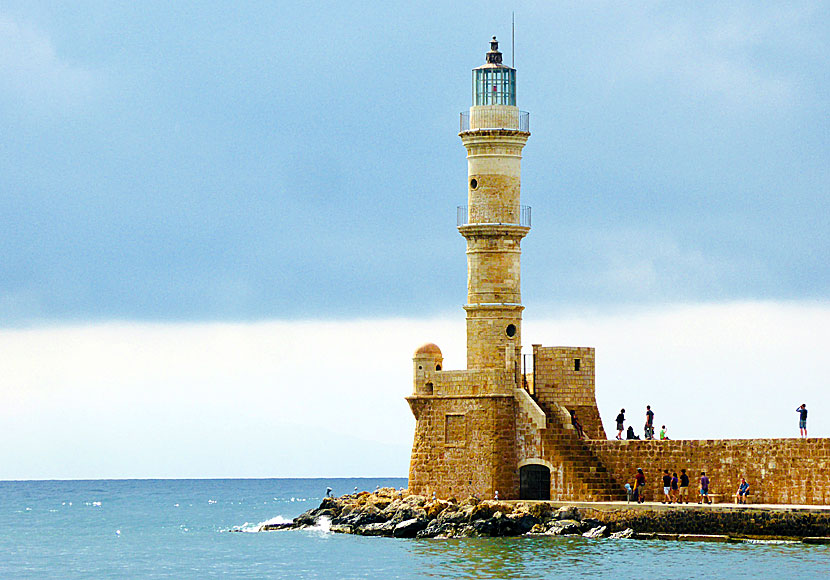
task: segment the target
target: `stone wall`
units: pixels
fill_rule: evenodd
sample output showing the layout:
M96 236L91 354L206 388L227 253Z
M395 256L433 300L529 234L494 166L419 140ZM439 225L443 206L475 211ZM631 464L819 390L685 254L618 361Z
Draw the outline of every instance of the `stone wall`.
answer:
M512 394L469 397L421 397L415 396L407 398L416 420L416 429L410 465L409 488L412 493L430 496L435 493L442 498L475 495L482 498L491 498L497 490L503 498L517 497L519 484L516 468L516 426L517 404Z
M555 403L569 410L575 410L587 436L592 439L607 439L596 403L595 392L595 349L590 347L543 347L539 345L533 345L534 366L533 375L533 387L536 398L544 408L551 409Z
M711 482L709 492L722 495L716 501L731 501L743 475L750 484L750 503L830 505L830 439L735 439L727 440L617 441L591 441L587 443L618 483L632 482L637 467L643 467L647 481L647 500L658 500L662 492L662 469L679 472L684 467L690 476L690 500L697 503L700 472L705 471Z

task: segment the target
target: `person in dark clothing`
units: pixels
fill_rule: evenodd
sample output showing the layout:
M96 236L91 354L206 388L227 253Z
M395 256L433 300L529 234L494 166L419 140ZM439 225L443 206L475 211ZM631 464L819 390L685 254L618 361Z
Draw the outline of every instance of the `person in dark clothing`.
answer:
M673 471L671 481L671 494L672 500L670 503L674 502L679 504L679 491L678 487L679 480L676 472Z
M700 483L700 495L699 504L703 502L707 504L712 504L711 500L709 497L709 489L710 481L705 472L701 472Z
M622 433L624 429L625 413L624 407L620 412L616 418L616 425L618 432L616 439L618 440L622 440Z
M633 426L629 426L627 430L626 437L627 440L639 440L640 438L635 434Z
M670 477L669 472L666 468L662 477L664 498L663 498L661 503L671 503L671 498L670 494L671 488L671 475Z
M688 504L689 502L689 498L688 494L689 486L690 481L685 469L681 469L681 472L679 486L679 503L683 503L683 499L685 498L685 503Z
M576 430L579 438L584 440L585 435L582 427L576 416L575 410L570 410L571 420L572 424Z
M634 495L635 499L638 503L644 503L644 491L646 480L642 468L637 468L637 472L635 475L635 491Z
M653 426L654 412L651 410L650 405L647 405L646 417L646 421L644 430L644 434L646 439L654 439L654 428Z
M806 404L803 404L795 410L800 414L799 424L800 432L800 436L807 439L807 429L806 425L807 417L808 412L806 408Z

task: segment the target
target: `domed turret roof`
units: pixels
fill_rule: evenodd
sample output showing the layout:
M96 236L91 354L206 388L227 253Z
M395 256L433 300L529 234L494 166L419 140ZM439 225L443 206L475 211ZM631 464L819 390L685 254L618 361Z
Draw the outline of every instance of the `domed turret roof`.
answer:
M438 346L433 343L427 343L420 347L415 351L414 356L425 355L425 354L432 355L442 356L441 350Z

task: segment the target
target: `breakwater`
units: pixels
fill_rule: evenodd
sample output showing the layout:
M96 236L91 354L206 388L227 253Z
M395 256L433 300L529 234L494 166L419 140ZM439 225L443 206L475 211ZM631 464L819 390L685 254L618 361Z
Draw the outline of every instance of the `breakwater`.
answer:
M391 488L382 488L373 493L363 492L324 499L319 507L308 510L290 522L263 526L263 532L326 525L332 532L376 536L419 538L485 537L533 535L572 535L675 539L708 539L726 541L732 538L776 538L799 539L815 543L830 541L830 509L816 506L767 506L630 504L623 502L577 502L480 500L472 496L463 500L430 498Z

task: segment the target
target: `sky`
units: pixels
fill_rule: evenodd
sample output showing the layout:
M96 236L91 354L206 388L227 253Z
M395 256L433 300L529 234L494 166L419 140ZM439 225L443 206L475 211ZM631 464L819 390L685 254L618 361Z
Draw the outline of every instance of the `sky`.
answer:
M458 114L470 105L470 70L482 63L492 35L518 70L518 105L530 113L531 136L523 153L522 202L533 207L533 228L522 245L525 343L597 347L597 399L608 429L621 406L634 423L649 402L675 438L797 436L795 405L809 404L811 434L826 436L830 294L830 194L830 77L827 62L830 7L827 3L558 2L476 3L394 2L351 8L341 3L89 2L4 2L0 6L0 426L0 478L405 476L415 423L403 398L411 391L411 353L424 341L440 344L448 369L464 366L465 247L455 227L455 207L466 202L466 155L458 137ZM510 41L512 10L516 21L515 56Z

